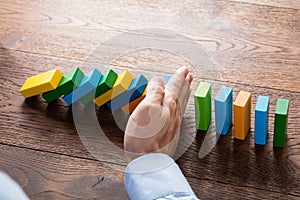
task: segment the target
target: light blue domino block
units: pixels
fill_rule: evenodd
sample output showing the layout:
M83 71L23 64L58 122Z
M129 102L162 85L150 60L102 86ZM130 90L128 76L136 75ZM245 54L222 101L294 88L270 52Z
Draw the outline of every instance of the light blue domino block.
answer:
M226 135L230 128L232 124L232 88L224 86L222 86L219 91L217 95L214 100L215 108L215 114L216 132L219 134Z
M112 111L114 111L121 108L123 106L134 100L142 95L147 85L148 81L143 75L138 75L140 76L135 77L131 83L127 91L116 97L106 104Z
M268 126L268 120L269 104L270 98L267 96L258 96L258 97L255 110L255 127L254 138L255 144L264 145L265 145L267 140Z
M171 77L170 75L163 75L161 76L163 80L165 85L167 84Z
M88 73L88 74L84 76L79 86L74 90L62 98L68 105L70 105L81 99L84 96L96 89L98 83L102 75L97 69L93 69L93 70Z

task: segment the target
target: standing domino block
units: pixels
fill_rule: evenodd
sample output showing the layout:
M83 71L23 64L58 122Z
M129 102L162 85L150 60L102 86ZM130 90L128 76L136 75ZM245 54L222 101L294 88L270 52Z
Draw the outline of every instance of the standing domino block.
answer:
M105 73L101 78L97 86L96 90L91 92L80 99L80 102L84 104L85 105L90 102L94 99L103 94L112 88L118 76L117 73L110 69L110 70Z
M275 115L274 131L273 146L275 147L279 147L283 148L285 145L286 138L286 134L288 119L289 100L288 99L284 99L280 98L277 101Z
M214 100L215 108L216 132L219 134L226 135L230 128L232 124L232 88L222 86L219 91L217 95Z
M63 97L63 100L69 105L73 104L87 94L96 89L98 83L102 75L97 69L93 69L93 70L89 72L86 76L84 76L78 88L77 88L68 94Z
M43 97L48 103L53 101L63 95L69 93L79 86L80 83L84 75L82 71L78 68L72 70L63 76L60 82L59 83L58 87L54 90L42 94Z
M269 103L269 99L271 99L267 96L258 96L258 97L255 110L255 131L254 138L255 144L264 145L265 145L267 140L268 126L268 121Z
M163 75L161 76L163 80L165 85L167 84L171 77L171 75Z
M117 79L112 88L112 89L109 90L95 99L94 100L94 101L97 106L101 106L113 99L119 95L123 93L127 90L131 83L134 77L128 70L125 70L123 73L119 74Z
M237 139L244 140L250 128L251 118L251 93L243 91L240 91L234 103L234 137Z
M128 90L118 96L107 103L107 106L113 111L114 111L121 108L123 106L127 104L142 95L148 82L146 78L142 75L140 75L135 78L134 78L129 87Z
M59 83L63 76L62 72L58 69L55 69L50 71L27 78L20 90L20 92L23 96L25 98L31 97L40 94L56 89Z
M145 98L146 94L146 88L148 87L146 87L142 95L136 99L132 101L126 105L125 104L122 108L123 112L127 114L131 114L135 109L140 102ZM162 75L162 79L163 79L165 85L166 85L171 77L170 75Z
M205 82L201 82L198 87L196 91L194 97L195 101L195 105L196 125L196 129L199 130L207 130L209 126L211 118L211 84Z

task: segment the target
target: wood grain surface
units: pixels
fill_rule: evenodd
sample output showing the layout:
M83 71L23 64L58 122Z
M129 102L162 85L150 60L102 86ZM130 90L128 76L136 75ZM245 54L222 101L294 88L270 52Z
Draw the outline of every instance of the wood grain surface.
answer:
M122 153L116 154L115 148L109 148L106 144L110 141L121 153L123 147L123 132L115 121L112 113L106 108L96 108L91 103L83 111L96 114L96 123L100 125L106 135L98 135L93 127L94 119L85 120L80 129L74 122L74 108L66 106L61 100L48 104L39 96L25 100L18 92L27 77L58 67L65 73L79 66L86 72L95 67L103 71L108 57L112 56L111 49L130 49L130 42L126 41L116 44L107 42L111 38L129 32L132 37L147 40L151 39L146 29L151 28L167 30L182 36L203 48L206 57L213 65L203 64L200 68L193 65L190 61L178 54L161 49L146 48L127 52L114 60L109 67L119 72L128 69L135 75L143 74L148 78L158 75L171 74L180 66L185 65L193 69L195 77L192 87L192 92L182 126L187 139L182 138L178 152L188 149L177 161L198 197L205 199L300 199L300 193L300 50L300 2L296 0L275 0L271 1L243 0L221 0L154 1L142 0L110 1L106 0L96 1L27 1L15 0L11 1L0 1L0 126L0 170L8 173L22 186L31 199L128 199L123 183L124 169L127 163L124 159ZM193 93L200 81L212 82L213 98L217 93L222 85L233 87L233 99L241 89L252 93L251 118L251 130L245 141L234 140L231 129L228 135L220 138L217 143L206 156L199 158L199 152L205 143L206 138L215 138L214 116L208 131L196 133L195 128ZM254 115L255 103L258 95L270 95L269 133L267 146L254 146ZM272 143L275 106L278 97L290 99L286 147L282 149L274 149ZM178 45L173 38L157 34L157 39L173 46ZM99 46L108 51L89 64L94 55L98 55ZM85 131L91 133L84 138L77 132ZM89 142L90 146L86 145L85 139Z

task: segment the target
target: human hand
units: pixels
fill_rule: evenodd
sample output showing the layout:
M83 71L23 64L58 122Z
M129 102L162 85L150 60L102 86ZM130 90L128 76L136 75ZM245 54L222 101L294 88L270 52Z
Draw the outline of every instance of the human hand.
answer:
M132 160L137 157L147 153L156 152L164 153L170 156L174 155L178 142L181 122L190 94L190 85L193 79L193 76L189 68L185 67L178 68L165 87L163 80L159 77L155 77L148 83L146 97L137 107L130 117L126 127L124 139L124 147L128 160Z

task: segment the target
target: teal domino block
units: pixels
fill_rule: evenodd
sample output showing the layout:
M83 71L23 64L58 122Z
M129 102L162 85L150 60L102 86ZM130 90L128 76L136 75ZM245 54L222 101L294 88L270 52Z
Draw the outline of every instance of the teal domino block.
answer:
M286 99L279 98L277 101L275 115L274 129L273 146L282 148L285 146L286 136L287 127L288 121L288 117L289 101L290 100Z
M224 86L222 86L219 91L217 95L214 100L215 108L215 114L216 132L219 134L226 135L230 128L232 124L232 88Z
M113 86L118 76L118 74L114 71L111 69L110 69L102 76L97 86L96 90L91 92L80 99L80 102L84 104L85 105L90 102L94 99L103 94L107 91L111 89Z
M70 71L62 77L62 78L56 89L42 94L42 97L49 103L60 97L65 94L69 93L79 86L80 83L84 75L82 71L78 68L77 68Z
M161 76L163 80L165 85L167 84L171 77L171 75L163 75Z
M76 102L82 98L84 96L96 89L97 86L99 81L100 81L102 74L96 69L91 70L88 74L84 76L79 86L74 90L66 95L62 98L68 105L70 105Z
M209 126L211 119L211 83L201 82L198 87L196 91L194 96L195 104L196 127L197 130L207 130Z
M140 75L135 78L132 81L127 91L116 97L107 103L107 106L113 111L120 109L121 107L125 105L142 95L146 87L148 82L146 78L142 75Z
M267 96L258 96L258 97L255 110L255 123L254 140L255 144L264 145L265 145L267 140L268 126L268 120L269 104L270 98Z

